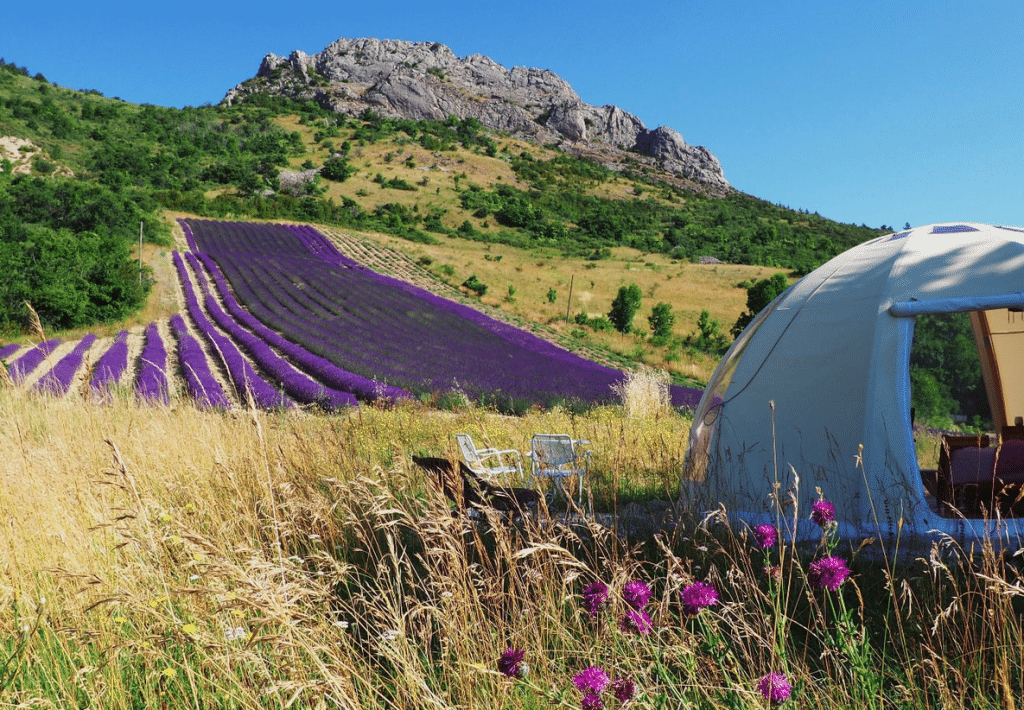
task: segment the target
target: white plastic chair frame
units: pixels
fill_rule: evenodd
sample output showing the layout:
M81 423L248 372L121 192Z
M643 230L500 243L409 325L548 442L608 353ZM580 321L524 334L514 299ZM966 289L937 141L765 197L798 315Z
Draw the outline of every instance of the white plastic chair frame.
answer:
M507 479L510 474L517 474L517 483L523 479L522 461L519 451L514 449L501 450L494 448L477 449L470 435L466 434L456 434L455 437L467 467L479 476L486 478L494 478L503 477ZM496 459L496 463L488 463L487 459Z
M531 451L527 454L531 461L531 485L533 475L552 478L556 493L565 495L563 484L564 479L576 476L578 480L578 504L582 506L584 477L589 471L591 451L578 451L575 445L588 442L574 440L568 434L535 434L531 440Z

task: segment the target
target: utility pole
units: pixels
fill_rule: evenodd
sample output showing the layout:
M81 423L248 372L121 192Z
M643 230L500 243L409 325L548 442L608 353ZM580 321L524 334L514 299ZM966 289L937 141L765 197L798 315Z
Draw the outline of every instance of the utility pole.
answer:
M143 226L144 222L140 220L139 243L139 284L141 289L143 285L143 267L142 256L143 234Z
M567 301L567 307L565 323L568 325L571 306L571 301L574 279L574 275L571 275L569 295Z

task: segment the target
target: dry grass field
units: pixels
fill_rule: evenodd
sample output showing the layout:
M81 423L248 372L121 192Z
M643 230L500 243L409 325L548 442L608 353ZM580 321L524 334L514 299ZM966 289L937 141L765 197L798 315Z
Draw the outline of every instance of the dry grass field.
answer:
M410 405L387 411L364 407L339 415L202 412L190 406L142 407L126 396L101 407L79 398L55 399L5 387L0 390L0 507L7 521L0 529L0 703L7 707L174 708L562 708L597 707L751 709L772 706L812 708L958 708L1015 709L1024 679L1019 565L997 551L936 547L929 558L891 564L824 530L818 547L800 548L782 539L762 548L745 529L724 533L725 510L701 522L677 509L617 502L617 494L643 487L645 499L676 484L688 421L674 412L608 407L579 417L555 411L511 419L472 408L445 414ZM567 431L591 441L595 461L588 484L597 514L580 516L544 507L520 520L453 512L432 481L411 464L411 455L454 455L451 434L466 430L482 445L522 447L533 431ZM814 566L827 559L840 574L823 584Z

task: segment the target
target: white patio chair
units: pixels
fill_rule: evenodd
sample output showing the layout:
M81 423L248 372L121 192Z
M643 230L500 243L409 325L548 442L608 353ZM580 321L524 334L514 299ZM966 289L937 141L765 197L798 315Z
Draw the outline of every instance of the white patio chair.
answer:
M476 474L482 477L491 479L503 477L507 480L510 474L516 474L516 484L523 480L523 473L520 452L514 449L501 450L494 448L477 449L470 435L466 434L456 434L455 437L467 467Z
M531 451L527 454L531 461L531 475L552 478L555 494L566 495L564 489L564 480L575 476L578 480L578 491L579 505L582 506L582 499L584 477L589 470L591 451L578 451L577 445L589 443L581 440L575 440L567 434L535 434L531 440Z

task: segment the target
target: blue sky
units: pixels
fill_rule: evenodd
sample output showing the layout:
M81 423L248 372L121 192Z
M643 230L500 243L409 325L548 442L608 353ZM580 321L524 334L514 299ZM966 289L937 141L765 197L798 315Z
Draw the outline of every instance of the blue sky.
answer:
M527 66L552 70L568 81L587 104L614 104L640 118L650 129L664 124L680 132L689 143L708 147L719 159L732 186L757 197L849 223L897 227L958 220L1024 226L1024 4L1018 0L877 0L753 2L746 0L683 0L632 5L621 2L411 2L377 1L300 4L283 2L116 3L100 0L58 8L11 2L0 24L0 56L71 89L92 89L133 102L177 106L217 103L229 88L254 75L264 54L317 53L337 38L371 37L445 43L459 56L483 53L506 67Z

